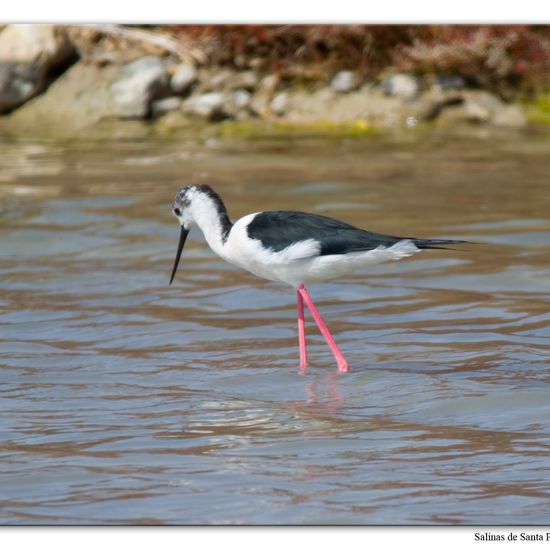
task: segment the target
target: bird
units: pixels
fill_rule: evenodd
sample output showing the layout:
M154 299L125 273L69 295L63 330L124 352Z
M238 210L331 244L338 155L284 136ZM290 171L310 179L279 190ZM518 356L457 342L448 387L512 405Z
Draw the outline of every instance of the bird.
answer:
M293 287L296 292L298 319L299 368L304 373L308 366L304 312L304 303L308 308L333 355L340 373L349 372L349 365L313 301L306 286L311 283L335 279L361 268L392 260L399 260L427 249L445 249L452 245L468 243L462 240L436 239L423 239L411 237L399 237L367 231L333 218L311 213L296 211L262 211L245 215L233 223L230 219L224 202L212 187L206 184L190 184L178 190L172 205L172 212L177 218L181 227L178 246L169 284L174 280L189 231L195 224L199 228L212 251L226 261L264 279L285 283Z

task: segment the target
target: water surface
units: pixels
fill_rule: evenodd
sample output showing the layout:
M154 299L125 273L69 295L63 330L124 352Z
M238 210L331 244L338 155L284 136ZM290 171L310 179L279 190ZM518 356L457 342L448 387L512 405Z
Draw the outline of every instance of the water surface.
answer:
M547 524L550 516L550 240L549 139L521 134L486 136L394 136L352 140L265 141L238 144L210 141L203 145L159 141L54 143L25 141L1 143L0 202L0 522L4 524L478 524ZM177 189L190 181L211 183L225 199L232 218L263 209L299 209L333 216L374 231L423 237L461 238L479 242L460 251L428 251L400 262L379 266L338 281L309 288L351 365L351 373L338 376L332 356L309 316L307 329L311 366L306 376L299 375L294 292L290 287L264 282L221 261L209 251L198 232L192 232L174 285L167 285L180 230L169 208Z

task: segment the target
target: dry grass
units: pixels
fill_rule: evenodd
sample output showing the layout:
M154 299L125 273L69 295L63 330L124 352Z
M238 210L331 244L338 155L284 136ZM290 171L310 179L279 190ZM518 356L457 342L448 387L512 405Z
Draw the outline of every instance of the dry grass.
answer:
M534 94L550 87L550 26L530 25L310 25L171 25L168 30L177 38L202 50L210 64L235 67L241 69L250 68L277 73L282 79L308 82L325 81L338 69L355 69L365 78L376 79L384 69L390 66L422 75L434 73L460 75L472 85L488 88L504 96Z

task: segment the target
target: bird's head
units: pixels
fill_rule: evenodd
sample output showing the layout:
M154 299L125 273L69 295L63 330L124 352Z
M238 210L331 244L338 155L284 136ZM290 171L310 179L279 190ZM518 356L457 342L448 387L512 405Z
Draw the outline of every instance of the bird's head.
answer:
M210 186L202 184L192 184L184 187L177 192L172 205L172 212L177 218L181 227L179 243L170 282L171 285L176 273L181 255L188 233L197 220L201 220L205 221L226 217L225 208L220 198Z
M176 256L169 284L172 284L174 278L177 270L182 252L190 229L194 222L191 206L200 186L196 185L189 185L177 191L172 207L172 213L176 216L181 227L179 242Z
M194 217L192 213L192 204L195 202L198 195L202 194L201 185L188 185L177 192L172 205L172 212L177 218L182 228L188 231L194 223Z

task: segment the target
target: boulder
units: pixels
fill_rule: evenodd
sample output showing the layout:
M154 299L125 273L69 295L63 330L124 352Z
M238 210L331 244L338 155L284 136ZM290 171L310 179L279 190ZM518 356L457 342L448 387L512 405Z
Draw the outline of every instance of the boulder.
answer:
M170 80L170 87L173 93L180 95L184 94L190 91L191 87L197 82L198 78L197 70L192 64L182 63L174 68Z
M252 95L246 89L239 89L231 92L220 93L220 100L215 110L208 114L209 118L213 120L221 120L228 119L245 120L250 118L251 112L250 107Z
M496 126L509 127L524 127L527 123L526 118L522 111L517 105L507 104L502 101L499 97L489 92L481 90L469 90L464 93L464 109L466 117L470 122L489 123Z
M284 115L288 108L289 104L289 94L286 92L280 92L274 96L269 105L270 111L279 116Z
M251 96L250 92L245 89L237 89L231 94L232 100L237 109L245 109L249 107L251 100Z
M480 90L470 90L464 93L464 110L466 118L472 122L479 122L483 123L490 122L495 112L502 107L502 103L498 97L488 92Z
M154 101L152 103L151 109L153 118L163 115L169 112L179 110L181 107L183 102L181 98L176 96L171 96L166 98Z
M38 86L42 79L40 71L31 65L6 62L0 62L0 113L9 112L29 99L37 93Z
M12 24L4 28L0 34L0 61L18 63L29 65L52 67L62 63L75 54L74 48L63 28L48 24Z
M121 71L122 77L112 84L111 89L115 114L121 118L148 118L152 113L152 101L166 95L168 88L168 80L167 65L160 58L153 56L146 56L124 66Z
M47 93L36 96L3 120L23 134L30 132L34 135L54 135L65 136L80 135L92 126L105 119L115 118L112 102L111 86L113 81L121 76L119 67L111 65L100 67L94 64L77 63L66 71L49 86Z
M435 83L442 90L460 90L466 88L466 81L462 76L454 74L441 74L436 76Z
M45 89L48 83L48 76L54 70L69 64L71 60L76 60L76 51L62 28L53 25L37 24L15 24L6 26L0 33L0 114L12 111Z
M351 71L341 71L336 73L330 82L330 86L336 91L340 93L347 93L352 91L357 88L359 84L359 80L355 72Z
M183 102L182 109L186 114L212 119L219 118L223 118L224 112L224 105L227 99L225 94L220 92L211 92L192 96Z
M233 77L228 83L232 89L244 89L250 92L254 90L259 84L259 79L257 73L254 71L249 70L236 73Z
M464 109L463 105L464 101L463 93L459 90L451 89L442 89L439 85L435 85L412 101L407 101L403 104L403 108L412 116L416 118L420 121L432 121L438 117L442 111L452 109L453 113L457 112L457 106L463 111Z
M483 124L502 127L515 128L521 128L527 125L527 118L519 106L505 103L496 95L483 90L465 90L458 93L459 100L442 104L437 114L437 122L441 124L454 124L463 122Z
M417 97L420 91L419 79L412 75L404 73L397 73L383 80L381 84L382 89L390 96L400 98L404 100L412 100Z
M381 127L393 126L403 123L403 102L397 98L389 97L377 88L366 87L346 94L337 93L330 86L313 91L297 90L289 92L288 106L284 117L292 123L308 123L322 121L329 123L356 123Z
M145 71L154 69L158 71L167 71L168 67L168 62L158 56L146 55L148 56L143 56L123 65L121 69L122 74L128 77L132 77L141 74Z
M210 70L204 81L201 92L217 91L221 91L226 89L228 85L233 79L236 73L230 69L226 68L218 69Z
M257 73L251 70L243 71L237 71L227 68L213 67L200 69L200 84L198 87L198 93L213 92L230 92L239 89L244 89L250 92L254 90L259 84L259 79Z

